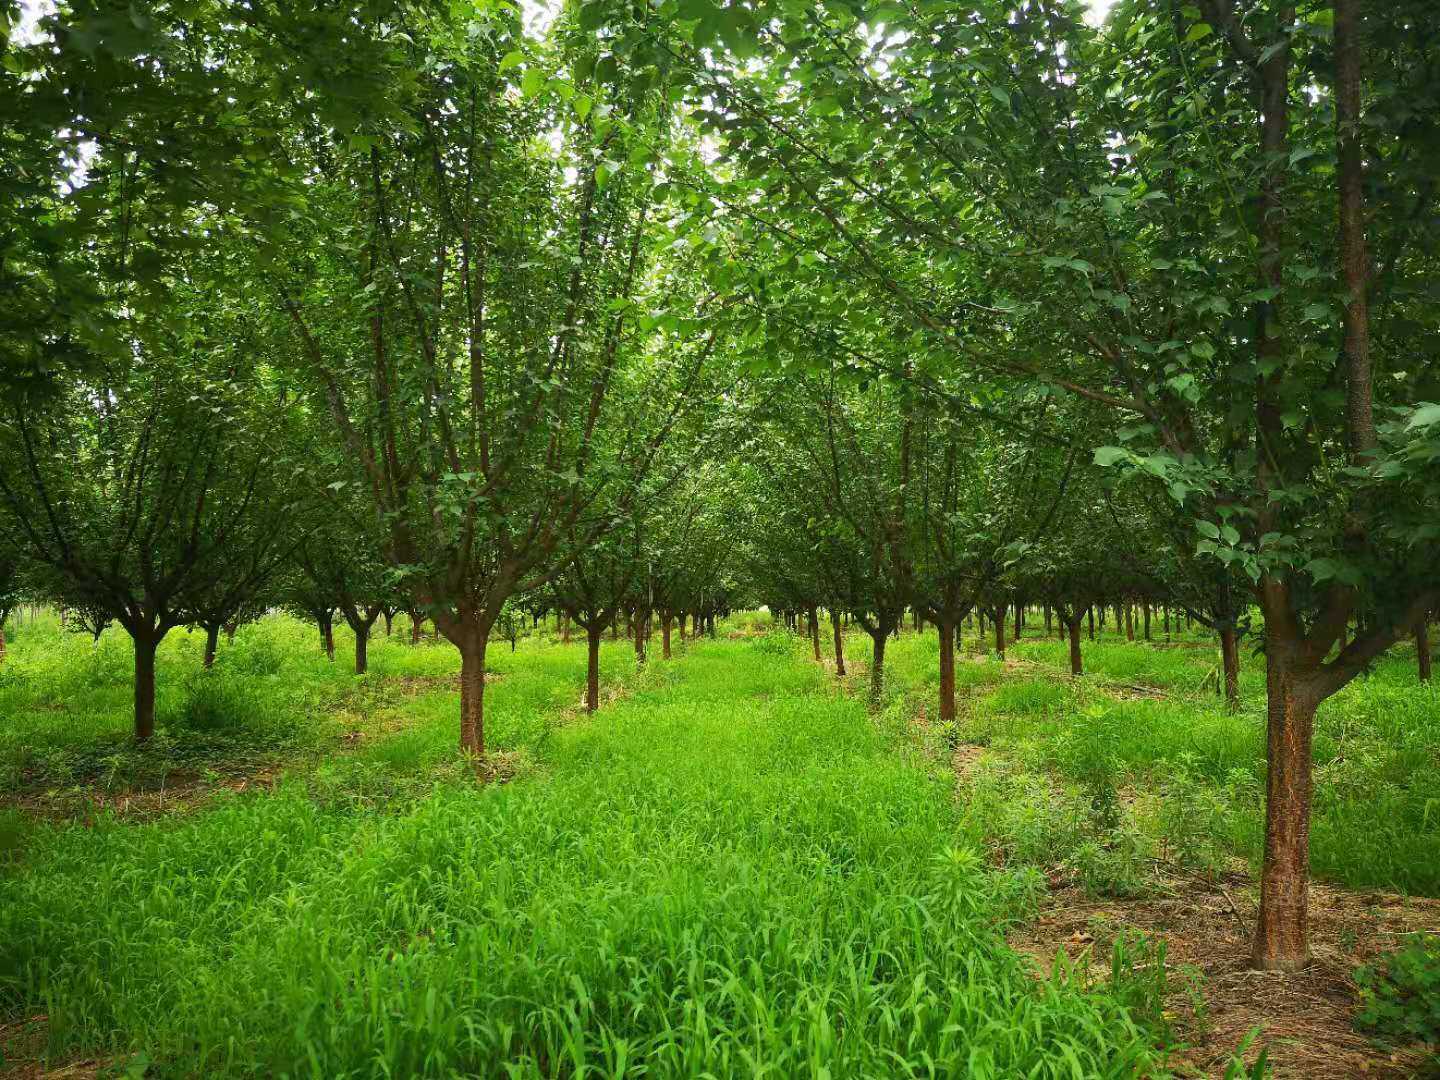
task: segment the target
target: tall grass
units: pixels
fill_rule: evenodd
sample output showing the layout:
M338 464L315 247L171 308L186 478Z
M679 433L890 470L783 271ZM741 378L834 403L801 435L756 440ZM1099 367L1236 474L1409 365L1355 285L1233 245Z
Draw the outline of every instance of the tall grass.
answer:
M46 1013L51 1054L143 1055L158 1075L425 1076L1134 1076L1153 1067L1152 1035L1113 991L1087 989L1065 971L1038 983L1000 938L1003 926L1033 903L1034 879L990 871L973 851L979 835L958 817L945 780L905 762L863 708L783 649L723 641L698 643L669 667L655 663L634 694L589 720L549 727L529 744L537 767L508 786L442 779L422 798L371 806L293 779L272 794L228 797L207 811L139 825L104 819L91 829L45 825L0 882L0 1008L10 1015ZM581 648L520 652L496 689L534 678L525 708L542 708L577 690Z

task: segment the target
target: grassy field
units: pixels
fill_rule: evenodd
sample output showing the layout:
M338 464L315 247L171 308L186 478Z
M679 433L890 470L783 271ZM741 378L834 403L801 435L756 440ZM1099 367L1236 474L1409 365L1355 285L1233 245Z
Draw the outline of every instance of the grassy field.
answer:
M782 635L693 643L677 660L636 673L625 642L606 646L608 685L624 687L593 720L574 711L583 680L583 647L523 642L516 654L495 650L496 682L487 692L489 738L515 778L482 785L456 763L452 649L377 642L366 678L324 661L306 627L275 618L244 630L208 676L199 671L198 639L167 642L160 672L163 743L141 755L125 748L124 640L63 640L47 625L20 628L0 681L9 812L0 881L0 1016L10 1060L93 1061L137 1075L388 1076L1133 1076L1156 1071L1164 1039L1163 970L1144 941L1119 943L1100 974L1063 965L1041 980L1005 945L1004 931L1032 914L1045 882L1033 868L994 869L983 856L984 828L954 799L952 774L917 749L906 718L893 709L872 719L859 698L842 693ZM161 783L204 792L165 811L115 801L124 790Z
M1023 861L1052 862L1068 853L1098 889L1123 893L1143 887L1143 865L1157 857L1200 872L1214 871L1233 853L1258 863L1263 837L1264 726L1264 660L1245 651L1242 662L1242 710L1232 714L1215 694L1218 654L1212 641L1198 634L1174 637L1169 645L1127 641L1119 634L1102 634L1098 644L1085 643L1087 677L1068 678L1068 645L1045 637L1037 627L1008 647L1005 667L967 634L967 663L958 664L957 686L963 698L956 730L944 735L995 751L978 766L972 806L992 836ZM1413 649L1400 647L1320 708L1315 735L1316 798L1312 832L1313 870L1318 878L1353 888L1440 896L1440 689L1417 682ZM896 689L916 709L933 706L938 680L936 637L906 633L886 655ZM860 634L849 643L852 654L863 659L868 640ZM1051 797L1038 803L1028 795L1039 788Z

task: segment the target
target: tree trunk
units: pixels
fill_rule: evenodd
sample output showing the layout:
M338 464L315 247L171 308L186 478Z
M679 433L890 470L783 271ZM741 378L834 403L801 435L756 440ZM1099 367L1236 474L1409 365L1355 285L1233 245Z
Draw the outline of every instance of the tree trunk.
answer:
M587 628L587 673L586 696L586 711L592 714L598 709L599 683L599 659L602 636L602 628L597 626L593 628Z
M385 634L387 638L391 635L393 628L393 613L388 610L382 612L385 626Z
M1127 640L1131 642L1135 641L1134 622L1134 609L1132 604L1126 603L1124 606L1124 623Z
M1418 676L1420 681L1428 683L1431 679L1431 652L1428 631L1428 620L1423 618L1417 622L1414 633L1417 651ZM0 640L0 655L3 655L3 640Z
M663 659L668 660L672 659L672 653L671 640L673 616L669 614L662 614L662 653Z
M1022 636L1024 624L1024 604L1020 601L1016 601L1014 608L1014 629L1013 640L1019 642Z
M1221 627L1220 633L1224 686L1224 690L1227 706L1233 711L1239 709L1239 660L1238 637L1235 627Z
M955 674L955 624L948 614L942 614L937 621L939 632L939 657L940 675L939 698L939 715L942 723L953 723L956 717Z
M846 675L841 617L836 611L832 609L830 615L833 633L836 668L836 677L842 677Z
M1080 643L1081 617L1077 614L1073 620L1068 621L1066 628L1068 634L1071 675L1077 677L1083 674L1082 656Z
M324 648L328 659L333 662L334 658L335 650L333 627L333 617L327 617L322 626Z
M635 656L637 667L642 666L646 663L646 640L648 636L645 632L645 618L637 612L631 619L630 629L633 633L633 640Z
M994 627L995 649L1001 661L1005 659L1005 609L1001 607L995 611Z
M707 616L708 634L710 638L715 639L717 635L715 616L713 612Z
M484 756L483 698L484 694L486 642L482 635L478 642L470 642L461 649L462 666L461 673L461 716L460 747L463 752L477 756Z
M1288 668L1287 651L1272 640L1267 651L1267 764L1266 823L1259 920L1253 955L1254 966L1267 970L1296 971L1304 967L1308 959L1307 932L1307 896L1312 775L1312 730L1317 701L1300 687Z
M355 651L354 670L357 675L366 673L368 666L368 642L370 627L362 624L353 626L355 638Z
M1170 616L1170 611L1168 605L1162 607L1164 626L1164 632L1167 643L1169 642L1171 633Z
M818 608L812 607L809 611L810 634L815 662L821 662L821 654L818 615Z
M562 644L567 645L571 643L571 627L569 614L560 616L562 637Z
M1044 618L1045 636L1048 637L1053 630L1052 623L1052 613L1049 603L1044 606Z
M871 681L871 699L876 702L880 700L883 687L883 677L885 650L888 637L888 630L880 626L876 632L871 634L872 640L872 659L870 675Z
M1093 643L1096 638L1095 615L1094 608L1092 607L1087 609L1089 637L1089 640Z
M203 667L208 670L213 667L218 649L218 643L220 628L218 623L206 624L206 640Z
M1143 635L1145 640L1149 641L1153 640L1151 626L1151 606L1148 600L1143 603Z
M137 742L145 742L153 736L155 712L155 664L159 638L134 636L134 737Z

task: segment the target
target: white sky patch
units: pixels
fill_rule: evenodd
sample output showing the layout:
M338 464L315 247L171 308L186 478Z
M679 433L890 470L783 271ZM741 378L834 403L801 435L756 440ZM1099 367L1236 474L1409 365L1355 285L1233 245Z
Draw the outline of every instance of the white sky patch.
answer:
M1099 26L1105 21L1115 0L1086 0L1087 13L1086 22L1093 26Z

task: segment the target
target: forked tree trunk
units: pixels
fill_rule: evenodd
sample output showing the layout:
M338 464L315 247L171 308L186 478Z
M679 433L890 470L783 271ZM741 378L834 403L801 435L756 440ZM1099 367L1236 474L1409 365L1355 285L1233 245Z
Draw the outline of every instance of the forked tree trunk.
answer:
M1078 613L1073 619L1066 622L1066 629L1068 633L1071 674L1077 677L1083 674L1081 646L1081 617Z
M809 625L814 659L817 663L821 662L821 654L818 615L818 608L813 607L809 609Z
M955 624L948 614L941 614L937 621L939 633L939 659L940 675L939 698L939 715L942 723L953 722L956 717L955 672Z
M156 677L156 654L160 638L154 635L132 636L134 647L134 737L137 742L145 742L154 735Z
M217 653L220 628L220 624L216 623L206 624L206 641L203 665L206 670L213 668ZM0 649L0 655L3 655L3 649Z
M586 695L586 711L593 714L598 708L599 686L599 658L603 629L597 625L587 629L587 672Z
M829 612L832 626L837 677L842 677L846 675L843 634L840 614L833 609Z
M1224 690L1227 705L1232 711L1239 709L1239 667L1240 663L1237 632L1235 628L1227 626L1219 630L1222 658Z
M1429 682L1431 678L1431 651L1428 632L1428 620L1423 618L1417 622L1414 633L1417 651L1417 657L1418 677L1421 682ZM0 655L3 655L3 640L0 640Z
M1309 838L1312 786L1312 746L1313 722L1318 703L1289 670L1288 650L1272 641L1267 650L1267 767L1266 822L1259 920L1253 955L1255 966L1267 970L1298 971L1308 962L1308 894Z

